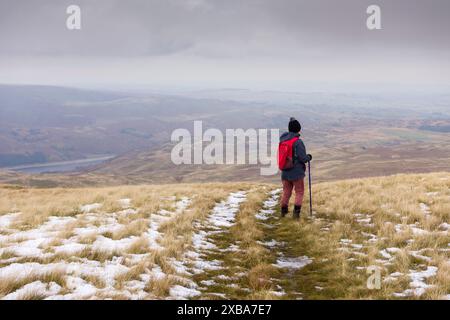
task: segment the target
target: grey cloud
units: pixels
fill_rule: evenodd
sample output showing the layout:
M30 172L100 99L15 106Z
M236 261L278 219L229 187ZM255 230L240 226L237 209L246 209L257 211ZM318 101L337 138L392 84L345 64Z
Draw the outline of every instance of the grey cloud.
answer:
M198 84L204 85L245 86L260 82L267 86L316 81L339 82L376 82L450 84L450 18L450 1L444 0L177 0L0 0L0 82L12 83L81 84L92 84L118 83L131 85L140 83L174 85ZM82 10L82 31L68 31L65 27L66 9L69 4L78 4ZM366 8L371 4L379 4L382 10L382 30L370 31L366 28Z
M215 0L155 0L151 1L139 0L69 0L12 1L0 0L0 54L17 55L64 55L137 56L168 55L185 51L198 56L257 55L300 54L337 50L352 50L356 48L378 48L382 46L389 50L399 48L441 50L448 50L450 45L449 37L450 21L447 16L450 11L450 2L445 0L424 1L420 0L317 0L313 1L295 0ZM365 9L373 2L382 6L383 30L372 33L365 28ZM65 7L73 3L81 5L83 28L82 32L71 32L65 29Z

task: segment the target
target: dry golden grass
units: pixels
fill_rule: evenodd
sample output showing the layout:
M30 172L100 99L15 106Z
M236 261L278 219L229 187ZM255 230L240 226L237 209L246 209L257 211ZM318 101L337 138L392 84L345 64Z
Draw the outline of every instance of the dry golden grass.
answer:
M269 232L254 218L273 186L244 183L224 183L128 186L96 188L50 189L0 188L0 215L15 212L21 212L10 226L11 230L29 230L40 227L52 217L73 217L77 220L63 225L50 240L43 245L44 252L53 254L45 257L17 257L13 250L5 249L0 254L0 268L8 265L7 259L16 259L20 263L28 262L47 263L58 261L79 261L85 259L105 263L121 256L129 271L115 278L115 289L123 290L129 281L138 280L142 274L157 266L165 273L164 277L153 278L145 285L148 298L165 298L174 284L186 285L172 264L172 259L183 259L183 254L192 247L192 235L196 230L195 224L205 222L215 204L237 190L247 190L247 197L236 216L236 223L216 243L222 247L238 243L239 252L228 252L221 257L232 272L245 271L245 275L237 283L250 290L249 292L217 286L213 290L228 292L233 297L256 299L280 299L274 292L274 277L287 290L289 299L293 297L290 292L301 291L306 299L340 298L389 299L395 294L409 288L409 270L423 270L430 266L437 266L437 275L426 279L426 283L432 285L420 299L439 299L450 293L450 258L448 248L450 238L444 224L450 222L450 173L435 173L430 174L404 175L314 184L314 219L307 218L308 200L306 196L301 221L297 223L289 216L270 232L271 238L288 243L285 253L293 256L306 255L313 258L312 264L288 276L271 266L278 254L261 244ZM159 226L161 251L150 247L147 233L152 215L163 209L174 212L174 198L179 201L184 196L193 201L182 214L172 216ZM0 285L0 298L33 281L55 282L65 288L65 273L58 271L47 275L1 280ZM381 266L383 278L395 272L403 273L393 282L383 282L381 290L368 290L366 286L367 275L365 269L372 265ZM115 241L135 237L126 250L110 250L94 249L93 245L100 235ZM87 245L85 249L75 254L55 254L54 249L73 237L78 243ZM94 230L76 236L77 228L104 226L112 217L120 227L101 233ZM101 277L84 275L83 279L98 288L103 288L107 285ZM103 206L87 214L81 212L80 206L99 202ZM391 248L399 248L389 253L390 259L383 257L380 252ZM101 297L125 298L124 294L115 292ZM118 200L131 199L129 211ZM28 300L44 298L37 293L29 294ZM134 255L143 255L138 264L130 258ZM11 243L1 243L2 248ZM6 230L3 235L13 232ZM316 290L318 285L324 290Z
M170 288L174 283L173 278L168 276L165 276L161 278L152 278L146 285L145 290L152 293L157 297L167 297L169 294Z
M450 262L448 248L450 241L449 233L442 230L439 226L450 221L450 173L434 173L432 174L402 175L324 183L314 185L314 209L316 213L315 223L319 224L322 229L326 224L330 231L318 233L308 245L308 252L321 251L338 266L327 276L337 278L349 285L342 298L392 298L393 293L402 292L409 287L409 270L424 270L428 266L437 266L439 271L435 277L428 278L425 282L433 285L422 298L440 298L449 292L449 279L448 266ZM382 268L383 279L393 272L401 272L405 276L389 284L383 283L382 290L368 290L364 284L368 276L363 272L371 265L377 265ZM348 239L353 241L347 251L321 250L322 243L326 242L330 249L346 247L339 243L340 239ZM389 248L399 248L389 254L392 258L387 265L382 261L388 261L379 252ZM415 258L410 252L425 250L421 254L429 259ZM376 236L376 241L370 242L364 233ZM428 205L430 212L424 212L421 204ZM363 248L359 250L351 247L353 245L363 244ZM309 225L303 224L300 228L307 229ZM357 221L368 217L371 221ZM360 267L362 271L355 270L355 267ZM304 208L309 205L307 199ZM339 290L336 285L333 290Z
M28 189L0 188L0 205L2 213L21 212L9 228L23 230L38 228L52 216L62 217L69 216L76 217L76 221L62 225L56 235L42 246L46 253L52 253L52 257L26 257L16 260L21 263L28 262L45 263L71 261L94 261L105 263L119 256L125 257L124 263L130 267L129 271L117 277L115 287L118 291L124 288L127 282L138 279L145 270L157 266L165 273L171 284L181 282L169 259L181 256L190 244L194 221L200 221L205 218L216 203L226 198L231 191L248 188L249 184L217 184L141 186L133 186L81 189ZM175 211L174 202L184 197L191 199L192 203L183 214L176 215L162 224L159 229L164 233L160 240L163 250L149 249L148 232L151 215L162 209ZM94 249L93 245L100 235L113 240L119 240L131 237L137 237L125 251ZM86 245L85 249L73 254L54 254L54 247L62 245L65 240L73 237L75 242ZM112 218L116 219L119 228L101 233L95 231L84 233L79 236L75 236L76 229L90 226L101 227L108 223ZM7 287L1 292L0 296L33 280L27 278L22 281L6 281ZM169 290L163 288L165 281L156 279L149 288L154 288L155 292L148 291L150 296L158 295ZM105 287L104 280L97 276L88 277L83 274L82 279L98 288ZM87 213L81 211L81 206L98 202L102 206ZM127 255L143 255L140 264L131 263ZM2 260L16 257L14 252L5 250L1 254ZM126 210L118 199L130 199L130 208L135 211ZM111 298L120 298L124 295L111 294ZM103 292L99 295L106 297Z

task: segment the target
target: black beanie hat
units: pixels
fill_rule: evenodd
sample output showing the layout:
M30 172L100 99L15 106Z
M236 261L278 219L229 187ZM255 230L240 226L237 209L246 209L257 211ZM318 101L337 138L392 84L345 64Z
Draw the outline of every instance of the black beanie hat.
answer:
M293 117L291 117L289 123L288 128L289 132L297 133L300 132L301 128L301 125L298 120L297 120Z

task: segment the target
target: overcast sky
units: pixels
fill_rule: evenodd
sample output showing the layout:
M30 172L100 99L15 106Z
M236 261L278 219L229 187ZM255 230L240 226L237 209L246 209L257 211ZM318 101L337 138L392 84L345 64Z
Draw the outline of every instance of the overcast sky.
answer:
M0 0L0 83L30 83L92 86L127 86L140 85L200 87L256 87L288 89L308 83L375 83L385 85L412 85L441 86L450 85L450 0L312 0L308 1L298 0L112 0ZM82 31L70 31L66 29L66 7L71 4L80 5L82 12ZM371 4L378 4L382 11L382 30L369 31L366 27L366 8Z

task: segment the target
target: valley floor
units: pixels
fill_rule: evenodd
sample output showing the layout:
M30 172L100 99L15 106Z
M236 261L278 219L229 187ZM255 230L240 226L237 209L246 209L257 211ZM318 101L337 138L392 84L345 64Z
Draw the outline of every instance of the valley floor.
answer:
M35 189L6 186L0 187L0 298L7 299L315 299L450 299L450 173L434 173L415 175L402 175L324 183L313 185L314 209L312 217L308 213L309 203L305 201L301 221L295 221L291 215L281 219L279 211L280 188L270 184L229 183L128 186L103 188Z

